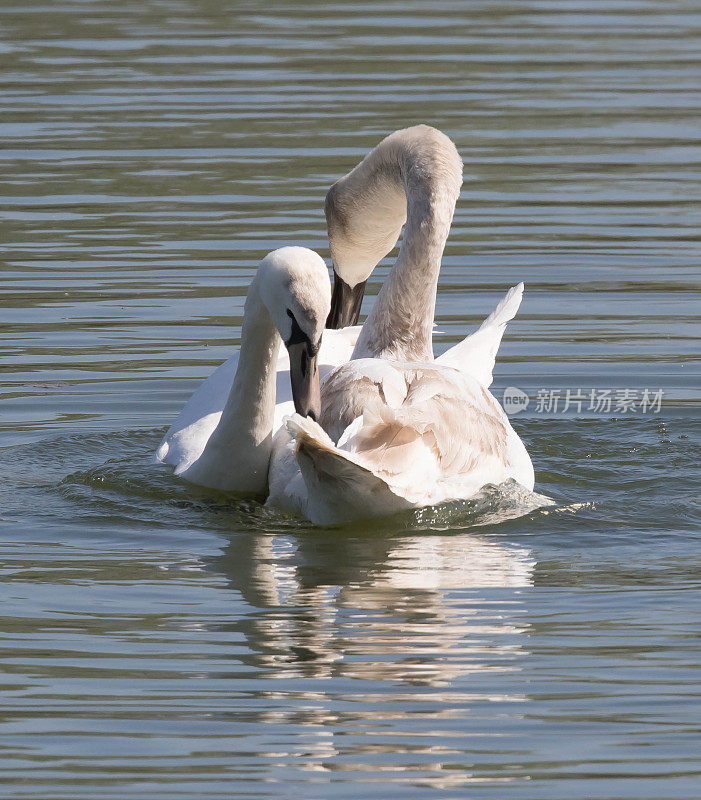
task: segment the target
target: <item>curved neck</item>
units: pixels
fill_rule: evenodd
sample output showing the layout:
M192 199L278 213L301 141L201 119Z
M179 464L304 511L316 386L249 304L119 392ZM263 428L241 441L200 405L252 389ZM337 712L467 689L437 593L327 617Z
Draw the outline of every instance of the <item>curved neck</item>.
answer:
M363 326L354 350L353 358L373 357L405 361L433 361L432 338L437 288L442 256L452 219L454 204L449 198L422 195L415 198L410 197L407 222L398 258L382 288Z
M198 484L226 491L236 491L250 493L264 493L267 487L269 461L272 447L272 432L276 394L276 363L281 339L259 295L256 277L250 285L244 308L240 352L236 374L219 422L200 457L185 473L185 477Z
M462 182L462 162L452 142L441 132L427 126L417 126L389 135L350 173L335 184L327 198L327 215L332 253L336 266L343 266L344 273L361 267L369 273L375 265L394 245L405 220L404 234L398 258L362 328L353 357L380 357L415 361L432 360L432 336L437 284L442 255Z

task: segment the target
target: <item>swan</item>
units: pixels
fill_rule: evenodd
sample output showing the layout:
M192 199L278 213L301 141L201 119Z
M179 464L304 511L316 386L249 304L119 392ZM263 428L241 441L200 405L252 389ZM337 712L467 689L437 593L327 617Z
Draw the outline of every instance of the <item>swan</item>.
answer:
M382 219L386 226L401 216L403 201L407 220L398 258L358 336L352 359L333 370L321 388L322 413L318 421L292 415L275 437L269 477L269 505L302 513L315 524L330 524L473 497L484 485L513 479L531 491L535 478L530 457L497 400L489 393L495 356L507 322L517 313L524 285L514 286L478 331L434 361L432 349L432 329L441 259L462 182L462 162L451 140L435 129L420 126L393 133L362 161L331 194L333 210L344 230L362 229L359 218Z
M324 326L331 308L331 289L325 261L316 253L303 247L283 247L268 254L260 263L248 291L244 307L240 350L235 374L219 417L203 448L193 461L186 460L176 466L175 472L187 481L213 489L263 495L267 487L269 462L272 448L272 432L276 412L276 385L283 376L278 372L280 343L284 342L289 364L285 376L293 399L285 404L287 413L295 411L302 417L318 417L320 410L318 360Z
M327 193L325 205L329 243L334 269L334 287L332 303L339 303L347 314L353 310L358 294L379 261L393 249L407 220L408 209L411 205L411 220L405 231L402 258L413 258L414 269L391 272L362 328L356 328L352 357L386 357L420 361L433 361L432 336L438 273L442 254L462 182L462 161L452 141L445 134L426 124L396 131L383 139L355 168L336 182ZM496 355L507 323L516 313L518 305L515 291L509 301L492 314L477 331L439 356L437 362L465 372L478 380L487 388L491 385ZM345 316L343 324L356 324L358 317Z

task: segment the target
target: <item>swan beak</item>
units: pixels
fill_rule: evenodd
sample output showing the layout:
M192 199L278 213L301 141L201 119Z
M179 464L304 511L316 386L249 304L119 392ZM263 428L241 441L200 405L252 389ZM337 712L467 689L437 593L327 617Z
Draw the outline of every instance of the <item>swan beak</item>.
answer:
M315 421L319 419L321 412L320 384L318 369L318 347L313 347L307 340L287 345L289 356L291 385L295 411L303 417L309 417Z
M334 269L334 283L331 304L331 310L327 320L326 327L330 329L337 329L357 324L365 289L366 281L361 282L351 287L341 279Z

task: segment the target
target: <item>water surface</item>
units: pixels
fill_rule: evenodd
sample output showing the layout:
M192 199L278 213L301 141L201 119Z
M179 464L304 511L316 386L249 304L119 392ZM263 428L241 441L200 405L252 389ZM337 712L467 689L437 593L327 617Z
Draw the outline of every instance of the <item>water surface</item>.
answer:
M5 4L0 9L0 211L2 238L0 328L0 551L2 555L0 766L1 796L16 798L473 798L479 799L697 798L700 778L699 671L698 336L701 9L688 2L566 2L239 3L233 11L208 2ZM525 300L502 345L493 392L520 387L531 404L513 419L536 464L537 487L557 503L512 520L498 497L339 530L313 527L182 484L151 458L159 439L196 385L238 346L245 291L259 258L278 245L302 243L328 256L323 213L324 191L389 131L418 121L436 125L452 137L465 161L466 178L444 260L437 309L439 351L476 326L511 284L526 282ZM563 410L565 391L664 392L660 412ZM548 390L562 395L558 409L539 410L537 396ZM372 276L365 311L385 277L391 258Z

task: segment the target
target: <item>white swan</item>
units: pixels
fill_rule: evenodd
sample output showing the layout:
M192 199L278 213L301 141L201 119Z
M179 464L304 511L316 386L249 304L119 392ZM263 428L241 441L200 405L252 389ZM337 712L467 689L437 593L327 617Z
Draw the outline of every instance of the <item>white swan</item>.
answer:
M330 311L331 292L327 268L322 258L313 251L299 247L284 247L269 254L262 260L250 285L245 303L239 357L236 371L218 420L197 457L176 465L176 474L193 483L220 490L260 494L266 491L276 403L276 383L284 377L278 372L280 343L284 341L290 364L284 376L291 391L290 411L317 417L320 411L318 357L324 325Z
M392 134L338 184L332 198L342 229L362 228L357 217L376 218L378 208L401 210L400 196L406 204L407 221L399 256L360 333L352 361L338 367L323 384L321 424L294 416L276 436L270 474L270 504L301 512L315 523L335 523L474 496L485 484L513 479L532 490L535 478L530 458L496 399L488 392L495 355L505 327L519 306L523 285L515 286L477 332L434 362L431 338L440 263L462 179L462 163L451 141L436 130L421 126ZM363 204L353 202L364 188ZM392 213L386 212L383 219L387 225Z

